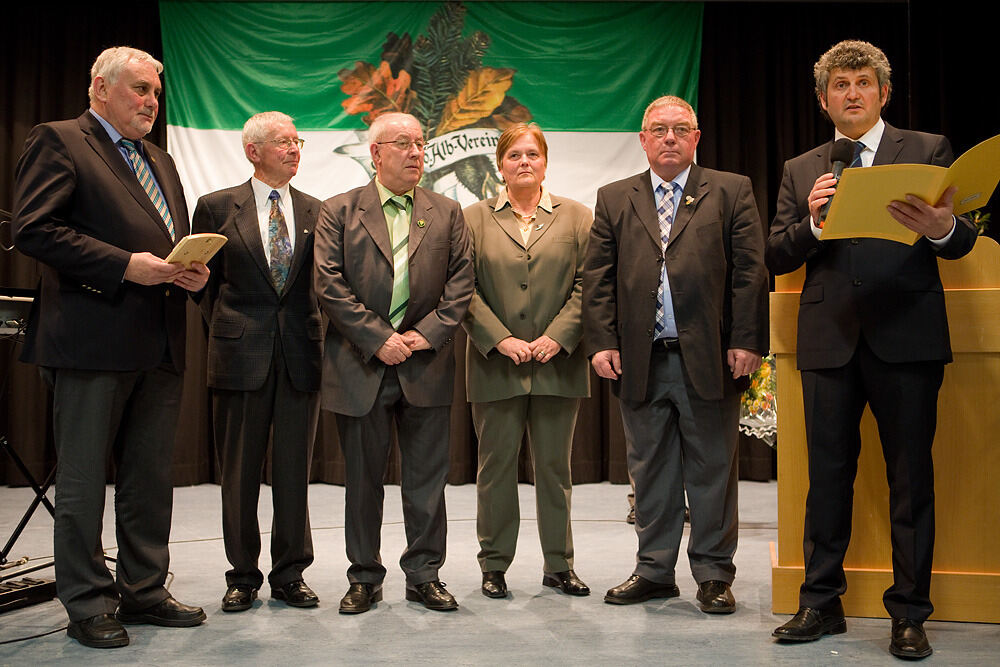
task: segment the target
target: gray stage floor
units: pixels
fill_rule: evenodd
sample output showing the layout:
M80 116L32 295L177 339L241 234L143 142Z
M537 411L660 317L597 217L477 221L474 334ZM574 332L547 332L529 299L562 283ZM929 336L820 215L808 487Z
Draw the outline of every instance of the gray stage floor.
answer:
M695 587L683 555L677 567L681 598L622 607L602 603L603 592L631 574L636 542L633 528L624 522L627 486L602 483L574 487L575 570L595 591L589 598L570 598L541 585L542 561L535 528L533 488L521 485L522 521L519 552L506 578L513 594L508 600L490 600L479 594L474 485L448 487L449 555L441 576L462 605L456 613L432 612L403 599L404 579L396 563L404 543L398 487L387 487L382 553L388 569L383 601L371 612L355 616L339 616L336 606L347 585L343 535L343 487L317 484L310 487L311 514L316 559L305 578L322 600L318 608L302 610L269 600L267 585L251 611L226 615L219 609L227 566L221 536L219 488L213 485L179 488L175 492L170 590L182 602L204 606L208 622L191 630L130 625L131 646L119 650L85 649L61 632L23 642L0 644L0 665L65 664L318 664L322 663L506 665L513 664L684 664L892 664L897 661L887 653L889 621L880 619L849 619L849 633L803 645L778 645L770 637L771 630L789 617L771 615L769 543L776 539L776 484L740 482L741 522L736 581L737 612L729 616L705 616L694 604ZM1000 647L1000 625L931 622L926 625L936 653L924 663L983 665L996 663ZM0 642L61 628L68 620L56 601L0 615ZM25 555L38 559L51 554L51 519L39 510L9 558ZM6 541L31 497L31 490L0 488L0 540ZM262 488L261 526L270 527L270 489ZM114 533L110 509L106 515L105 545L113 556ZM52 576L51 569L32 576Z

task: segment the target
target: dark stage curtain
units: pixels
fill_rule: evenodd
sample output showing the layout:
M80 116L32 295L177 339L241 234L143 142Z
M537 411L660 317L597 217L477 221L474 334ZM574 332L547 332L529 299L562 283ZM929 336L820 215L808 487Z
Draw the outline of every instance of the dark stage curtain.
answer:
M932 3L709 2L705 4L703 49L698 109L702 134L698 161L705 166L750 175L763 221L771 220L784 161L832 137L832 127L819 112L812 86L812 66L819 54L841 38L867 39L884 49L894 68L892 99L883 117L893 125L949 135L958 154L1000 131L998 116L987 102L970 94L982 73L994 70L998 59L991 45L996 29L985 22L963 26L961 37L941 40L940 14ZM75 117L87 107L88 68L102 48L125 43L162 56L157 3L103 4L100 11L73 4L46 12L22 4L8 12L9 33L0 45L0 210L12 208L13 170L28 130L38 122ZM7 435L36 478L40 478L54 462L50 423L50 400L35 368L13 360L18 351L12 340L0 340L0 378L7 377L6 407L0 410L0 435ZM205 333L196 309L189 308L188 362L182 420L178 428L174 478L178 486L217 480L210 429L210 406L205 385ZM574 481L627 482L620 414L606 382L594 380L593 396L581 406L572 461ZM477 447L464 393L464 365L460 359L452 424L450 483L475 481ZM333 416L322 414L313 461L313 480L342 484L344 469ZM39 275L34 262L14 252L0 252L0 286L34 288ZM749 444L744 458L753 478L768 477L770 452ZM0 457L0 483L24 484L23 478L5 457ZM161 104L160 118L149 138L162 146L165 142L165 106ZM388 480L398 481L398 460L392 457ZM521 479L530 480L530 462L522 456ZM0 228L0 241L9 246L9 230ZM169 67L162 80L170 86Z

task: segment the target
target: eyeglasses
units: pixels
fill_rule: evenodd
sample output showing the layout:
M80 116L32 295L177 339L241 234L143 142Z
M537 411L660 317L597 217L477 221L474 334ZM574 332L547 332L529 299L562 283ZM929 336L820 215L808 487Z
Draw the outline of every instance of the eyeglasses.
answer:
M374 142L379 145L391 144L401 151L408 152L412 146L415 146L419 152L423 152L425 148L426 144L423 139L411 140L407 138L401 137L391 141Z
M676 126L656 126L646 129L646 132L659 139L666 137L669 131L672 130L676 138L683 139L696 129L691 127L688 125L678 125Z
M299 138L291 139L285 138L283 139L267 140L259 143L272 143L277 145L281 150L289 150L293 145L301 150L305 143L304 139Z

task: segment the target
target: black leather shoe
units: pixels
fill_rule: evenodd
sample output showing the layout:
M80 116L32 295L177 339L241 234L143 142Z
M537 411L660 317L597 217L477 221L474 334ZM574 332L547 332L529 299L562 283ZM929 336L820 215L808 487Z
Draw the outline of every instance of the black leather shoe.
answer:
M283 601L290 606L303 608L316 606L319 602L319 598L304 581L300 580L285 584L278 588L271 587L271 598Z
M807 607L800 607L797 613L787 622L773 631L772 636L780 640L799 642L814 641L827 634L841 634L847 631L846 623L841 602L838 600L835 604L826 609L819 609Z
M542 583L545 586L556 588L560 589L565 594L577 596L586 596L590 594L590 589L571 569L563 572L553 573L544 573Z
M454 597L445 589L446 584L438 580L417 584L414 588L406 587L405 600L422 603L427 609L439 611L448 611L458 609L458 604Z
M716 580L710 580L699 584L698 591L696 595L701 611L708 613L728 614L735 611L736 602L731 590L730 584Z
M382 600L382 586L369 583L351 583L347 592L340 601L339 612L342 614L356 614L369 611L377 602Z
M120 607L117 613L117 620L123 624L148 624L166 627L191 627L199 625L206 620L206 615L202 608L185 605L168 596L158 604L144 610L130 612Z
M891 654L899 658L916 660L930 656L933 650L927 639L922 622L904 618L892 618L891 642L889 648Z
M629 510L626 516L626 523L633 525L635 524L635 509L633 504L629 509Z
M247 584L230 584L223 598L221 607L223 612L235 612L244 611L250 609L255 599L257 599L257 588Z
M129 638L125 629L117 619L111 614L101 614L76 622L70 622L67 628L67 635L85 646L93 648L115 648L129 645Z
M639 603L656 598L670 598L680 596L679 588L674 584L663 584L650 581L638 575L632 575L622 584L607 591L604 599L605 603L622 605Z
M503 571L487 571L482 573L482 585L481 590L483 595L490 598L506 598L508 591Z

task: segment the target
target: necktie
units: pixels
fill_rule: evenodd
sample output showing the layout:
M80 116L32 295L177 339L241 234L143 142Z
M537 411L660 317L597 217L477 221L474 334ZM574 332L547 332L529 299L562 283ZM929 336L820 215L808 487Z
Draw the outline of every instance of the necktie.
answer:
M667 184L661 183L656 190L656 195L659 202L657 209L661 240L661 250L664 254L667 247L672 224L672 218L674 211L672 183L668 189ZM657 289L657 300L656 319L654 327L654 338L659 338L666 326L666 316L664 306L665 293L662 279Z
M284 215L278 205L280 194L273 189L269 196L271 204L268 227L270 258L270 270L272 282L279 293L283 290L290 268L292 253L292 248Z
M134 142L124 138L119 141L125 149L129 160L140 184L161 216L172 240L176 240L175 229L170 212L144 160L137 150Z
M409 217L406 213L407 205L407 196L395 196L390 198L391 205L383 209L390 214L391 219L387 221L389 228L392 249L394 274L389 315L389 320L394 329L398 329L406 310L409 294L408 267L408 243Z
M848 166L852 168L862 166L861 155L863 151L866 147L862 142L856 140L855 145L854 155L851 164Z

